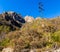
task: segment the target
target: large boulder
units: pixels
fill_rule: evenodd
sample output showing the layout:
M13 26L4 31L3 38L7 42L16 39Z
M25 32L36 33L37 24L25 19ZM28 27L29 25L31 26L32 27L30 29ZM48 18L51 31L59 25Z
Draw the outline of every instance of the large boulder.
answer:
M34 18L30 16L25 16L25 21L28 22L33 22L34 20Z
M22 18L23 17L15 12L9 11L11 12L5 12L2 14L0 14L0 25L7 25L13 27L11 28L21 27L24 22L25 24L25 20Z

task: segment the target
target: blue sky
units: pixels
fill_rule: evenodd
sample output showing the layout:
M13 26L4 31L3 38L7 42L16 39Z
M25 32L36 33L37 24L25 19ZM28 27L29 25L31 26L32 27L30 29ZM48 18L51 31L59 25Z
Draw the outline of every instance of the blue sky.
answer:
M42 1L40 2L42 2L44 6L42 7L46 10L43 11L43 17L50 18L51 17L60 16L60 0L0 0L0 13L4 12L5 11L14 11L21 14L23 17L27 15L35 17L41 16L40 15L38 8L38 2Z

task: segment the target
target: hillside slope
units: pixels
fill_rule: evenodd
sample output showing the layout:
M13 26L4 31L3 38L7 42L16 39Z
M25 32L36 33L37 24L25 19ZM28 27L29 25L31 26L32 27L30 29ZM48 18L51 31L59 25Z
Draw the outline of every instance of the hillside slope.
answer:
M56 17L58 18L46 19L42 18L44 19L40 18L34 19L34 21L32 23L28 22L23 21L23 18L22 21L24 22L22 22L20 21L22 24L25 23L23 26L20 28L18 26L18 31L16 28L14 31L10 30L10 26L8 25L7 25L6 27L5 22L1 21L5 24L2 25L1 23L0 28L1 30L0 31L1 33L0 34L1 34L0 37L2 36L5 37L1 40L0 38L0 45L2 47L10 47L14 48L14 52L21 52L22 49L40 49L37 51L42 52L49 49L55 49L60 48L60 17ZM13 28L16 27L14 24L12 24ZM4 33L1 32L5 32L5 31L8 32L4 34ZM7 22L8 22L8 23L9 25L9 20L8 21L4 20ZM5 16L5 13L4 14Z

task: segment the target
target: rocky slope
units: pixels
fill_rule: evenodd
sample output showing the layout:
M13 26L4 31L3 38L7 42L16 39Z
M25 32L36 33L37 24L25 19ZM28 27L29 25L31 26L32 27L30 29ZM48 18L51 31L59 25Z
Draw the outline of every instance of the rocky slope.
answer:
M20 16L22 15L17 14L14 12L4 12L6 13L0 14L0 49L3 51L9 51L13 49L13 52L21 52L22 49L22 51L27 50L28 50L28 49L32 51L35 51L34 48L35 50L36 48L36 52L43 52L44 51L49 52L58 51L59 50L60 51L59 47L60 49L60 17L55 18L51 19L39 18L39 17L35 19L33 17L29 16L28 16L24 19ZM24 51L26 52L28 51ZM12 31L13 30L15 31Z

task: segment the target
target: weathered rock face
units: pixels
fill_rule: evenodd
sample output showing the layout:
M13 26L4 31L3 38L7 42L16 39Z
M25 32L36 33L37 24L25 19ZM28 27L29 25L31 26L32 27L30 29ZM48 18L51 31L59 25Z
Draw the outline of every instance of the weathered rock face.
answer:
M12 28L21 27L24 22L25 24L25 20L21 17L22 16L14 12L9 11L11 12L5 12L2 14L0 14L0 25L8 25L12 27Z
M25 21L28 22L33 22L34 20L34 18L30 16L25 16Z

